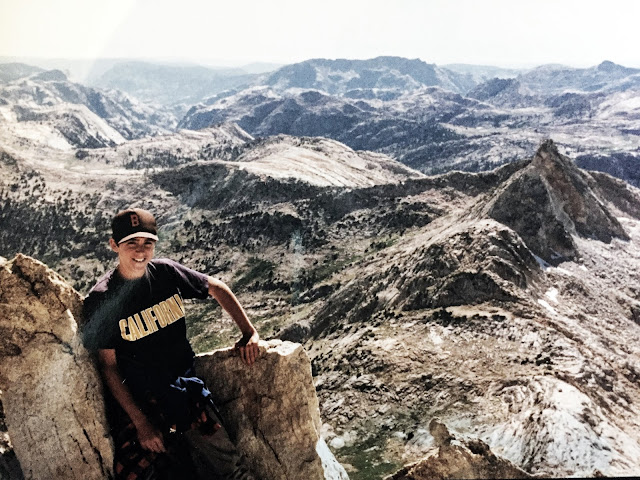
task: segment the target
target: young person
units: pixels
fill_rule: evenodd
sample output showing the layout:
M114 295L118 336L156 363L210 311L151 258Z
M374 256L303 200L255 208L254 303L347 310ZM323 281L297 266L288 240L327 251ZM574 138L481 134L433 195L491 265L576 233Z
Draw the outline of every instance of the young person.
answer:
M158 240L155 217L146 210L134 208L120 211L113 219L109 245L118 256L118 266L98 280L84 301L86 323L84 333L85 345L96 354L107 390L107 410L115 445L115 471L117 479L197 478L187 450L203 445L202 435L206 436L204 450L212 467L211 478L253 478L242 465L242 461L212 412L207 410L209 392L193 370L194 353L186 336L184 299L213 297L234 320L243 335L236 345L242 361L250 367L258 356L259 335L231 290L221 281L197 272L168 259L154 259L155 244Z

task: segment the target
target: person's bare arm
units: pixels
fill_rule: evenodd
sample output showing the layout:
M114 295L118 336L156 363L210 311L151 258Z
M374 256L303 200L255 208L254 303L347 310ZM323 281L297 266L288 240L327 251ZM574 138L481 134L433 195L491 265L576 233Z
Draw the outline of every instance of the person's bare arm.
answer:
M226 284L219 280L208 276L209 288L209 295L213 297L232 318L238 326L242 333L242 338L237 342L235 346L240 352L242 360L248 365L252 365L255 361L259 353L258 344L259 336L257 331L248 318L244 310L235 296Z
M165 451L164 443L161 432L148 420L146 416L139 408L132 396L128 388L124 383L116 362L116 354L114 349L99 349L98 356L102 374L106 384L114 397L122 407L132 421L136 429L139 443L144 449L159 453Z

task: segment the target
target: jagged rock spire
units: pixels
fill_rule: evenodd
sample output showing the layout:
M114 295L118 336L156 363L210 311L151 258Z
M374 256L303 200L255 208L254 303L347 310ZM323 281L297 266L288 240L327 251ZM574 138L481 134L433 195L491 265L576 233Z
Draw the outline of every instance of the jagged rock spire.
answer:
M580 257L572 235L579 235L609 243L614 237L625 239L629 238L621 225L606 205L596 183L588 173L579 169L569 158L560 154L555 143L549 139L541 144L531 162L512 176L496 193L487 205L486 212L489 216L514 229L523 239L532 251L552 263L566 259L576 260Z

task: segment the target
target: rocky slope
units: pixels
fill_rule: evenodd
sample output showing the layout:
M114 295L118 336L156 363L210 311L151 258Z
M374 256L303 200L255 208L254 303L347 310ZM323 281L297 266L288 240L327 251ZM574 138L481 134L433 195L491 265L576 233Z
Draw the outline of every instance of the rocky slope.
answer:
M356 152L329 140L283 137L254 141L229 126L211 130L211 138L233 140L230 159L195 160L189 153L174 168L162 164L125 168L90 157L54 163L55 152L37 158L12 149L2 155L2 223L1 256L10 257L18 250L44 257L84 292L111 263L105 243L111 214L128 203L155 211L161 226L158 253L222 278L235 289L264 338L275 337L303 342L308 350L320 403L323 435L355 480L379 478L429 454L435 441L427 426L434 416L440 417L459 441L480 441L527 473L550 475L636 475L640 456L637 396L640 279L637 275L640 207L639 191L607 175L582 172L551 143L544 143L535 156L483 174L455 173L427 178L377 155ZM235 329L218 309L195 302L188 331L197 350L204 351L233 341ZM202 131L202 143L183 133L196 153L210 133ZM96 177L93 168L99 163L102 174Z
M438 415L457 433L486 442L490 449L530 473L552 476L604 474L629 475L639 472L638 457L637 387L639 330L635 312L637 276L638 215L619 210L596 191L594 178L567 163L550 144L543 145L532 161L522 163L505 181L495 183L487 192L467 201L356 267L331 279L341 287L311 311L311 321L301 321L285 330L282 335L306 338L311 348L317 387L329 425L329 443L349 455L364 450L372 452L367 467L390 471L392 459L414 460L434 445L425 420ZM544 221L522 222L531 229L519 235L507 225L487 219L496 201L509 190L514 216L520 219L543 214ZM546 234L551 219L573 243L580 259L561 258L552 268L557 237ZM624 196L631 192L638 206L638 192L619 183L607 195ZM551 170L553 182L543 181ZM589 179L592 190L583 188ZM591 219L585 224L587 210Z
M355 151L336 141L320 138L280 136L255 139L235 124L222 124L196 131L181 130L174 134L153 137L129 142L114 148L80 149L74 155L81 160L81 168L86 169L91 166L115 165L130 170L148 169L152 171L190 164L188 170L216 170L234 172L246 172L250 177L273 178L277 182L299 182L313 186L326 187L332 186L357 187L399 182L412 178L422 178L422 174L403 165L382 154ZM163 171L157 178L171 176L170 172ZM193 162L200 162L196 167Z
M297 181L320 187L349 187L353 188L401 182L409 179L422 178L421 174L404 166L384 155L367 152L354 151L336 141L320 138L302 138L278 136L257 143L233 160L242 164L238 167L255 176Z
M144 104L117 91L105 92L70 82L63 73L56 69L8 79L0 84L0 121L3 126L2 141L49 145L66 146L70 148L94 148L117 145L129 139L169 132L176 124L172 112Z
M385 480L436 480L452 478L479 479L498 478L535 478L516 466L492 453L487 444L479 440L467 440L459 441L450 433L445 425L434 418L429 425L429 431L434 439L434 447L429 456L419 462L409 465L392 475L385 478Z
M199 160L233 160L252 145L254 138L234 124L221 124L197 131L182 130L172 133L128 141L117 146L109 148L79 149L74 153L75 158L80 160L75 167L86 169L105 168L105 166L115 166L131 171L145 169L154 169L172 167Z

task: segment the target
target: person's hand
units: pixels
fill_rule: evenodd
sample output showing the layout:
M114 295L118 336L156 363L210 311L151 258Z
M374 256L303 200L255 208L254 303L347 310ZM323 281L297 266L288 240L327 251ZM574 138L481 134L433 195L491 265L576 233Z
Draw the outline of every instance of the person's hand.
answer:
M138 440L143 449L158 453L162 453L166 451L162 435L158 429L145 418L136 424L136 427Z
M259 350L258 346L259 336L257 332L255 332L251 335L244 335L235 345L235 349L239 350L241 358L243 362L250 366L254 363L259 354Z

